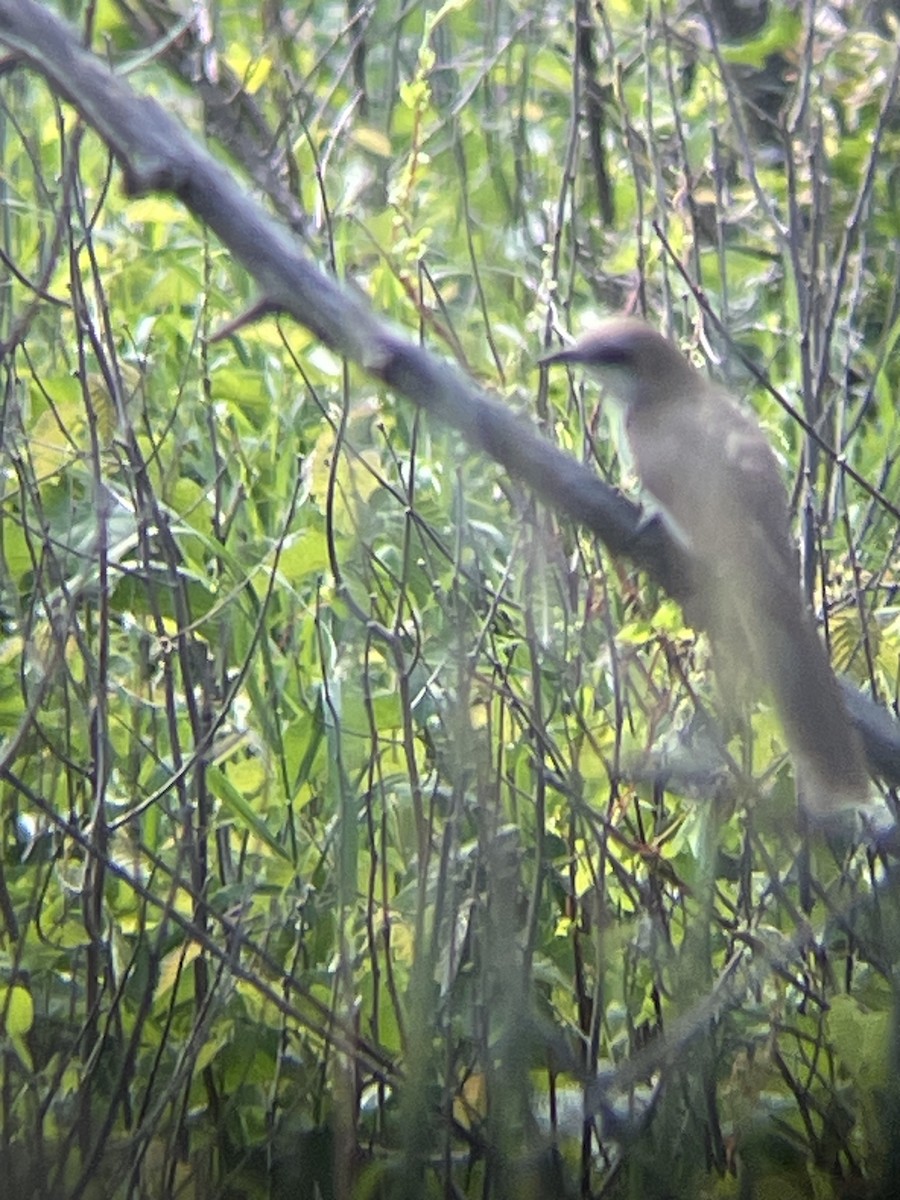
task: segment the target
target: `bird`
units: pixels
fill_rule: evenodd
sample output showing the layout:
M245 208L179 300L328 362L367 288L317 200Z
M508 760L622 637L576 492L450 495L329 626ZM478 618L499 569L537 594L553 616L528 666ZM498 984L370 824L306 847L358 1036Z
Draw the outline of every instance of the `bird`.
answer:
M867 806L870 782L862 742L848 715L829 657L802 589L787 492L775 452L754 415L740 407L728 391L697 370L676 345L638 317L609 317L569 346L542 356L541 363L584 367L624 409L625 432L639 482L690 559L694 611L709 634L716 672L723 681L722 692L769 692L794 764L800 810L815 820ZM688 600L684 611L693 624Z

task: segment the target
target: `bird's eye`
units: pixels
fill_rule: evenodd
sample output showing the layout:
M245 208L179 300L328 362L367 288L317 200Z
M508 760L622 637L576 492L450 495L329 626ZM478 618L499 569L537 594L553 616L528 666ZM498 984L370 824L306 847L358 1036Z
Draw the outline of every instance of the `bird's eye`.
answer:
M622 346L612 343L603 347L598 356L599 360L603 365L627 367L632 363L632 356L628 349Z

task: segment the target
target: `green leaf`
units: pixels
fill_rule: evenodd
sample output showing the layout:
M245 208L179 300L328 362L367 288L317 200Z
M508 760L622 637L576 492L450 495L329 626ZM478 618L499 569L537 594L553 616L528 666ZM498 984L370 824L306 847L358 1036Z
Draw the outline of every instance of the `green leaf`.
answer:
M207 777L210 788L221 801L225 808L244 826L280 857L290 862L292 858L289 852L269 830L265 822L253 809L250 802L234 785L223 770L211 764L207 769Z
M795 49L802 32L802 22L800 14L786 5L769 5L770 17L758 35L744 42L726 44L721 47L722 57L726 62L761 69L770 56Z
M31 994L23 985L17 984L10 987L0 987L0 1017L4 1017L5 1033L12 1038L21 1037L30 1032L34 1021L34 1007Z
M827 1021L828 1032L835 1050L844 1068L862 1088L869 1092L886 1085L890 1064L890 1041L892 1025L892 1014L890 1010L870 1011L851 995L839 995L831 998Z

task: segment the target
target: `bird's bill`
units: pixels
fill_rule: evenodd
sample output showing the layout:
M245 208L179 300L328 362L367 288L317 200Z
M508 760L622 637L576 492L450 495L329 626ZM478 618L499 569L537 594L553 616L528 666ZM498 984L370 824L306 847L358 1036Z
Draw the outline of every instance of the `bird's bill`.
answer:
M576 343L568 347L541 355L536 359L536 365L544 366L561 363L576 364L584 362L584 355Z

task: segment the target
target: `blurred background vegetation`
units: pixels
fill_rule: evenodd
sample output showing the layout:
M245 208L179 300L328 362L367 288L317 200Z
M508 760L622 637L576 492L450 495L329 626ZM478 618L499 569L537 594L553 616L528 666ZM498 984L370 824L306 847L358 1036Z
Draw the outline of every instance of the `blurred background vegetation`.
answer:
M717 701L706 650L673 603L445 430L338 359L295 324L270 318L209 341L254 301L253 282L172 197L127 198L104 143L33 73L7 60L0 75L2 490L0 523L0 1175L14 1197L249 1198L890 1197L900 1168L895 996L899 930L893 862L865 845L832 845L798 831L790 765L770 706L761 702L712 771L698 748ZM411 338L452 359L605 478L633 490L594 387L535 371L535 356L600 313L641 312L755 407L786 466L811 598L826 622L835 664L889 705L896 702L900 632L896 597L900 188L897 19L891 4L583 3L228 0L66 0L57 7L138 92L158 97L296 232L311 254ZM817 448L793 414L819 427L858 479ZM669 787L639 769L649 752L674 764Z

